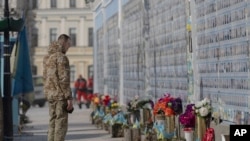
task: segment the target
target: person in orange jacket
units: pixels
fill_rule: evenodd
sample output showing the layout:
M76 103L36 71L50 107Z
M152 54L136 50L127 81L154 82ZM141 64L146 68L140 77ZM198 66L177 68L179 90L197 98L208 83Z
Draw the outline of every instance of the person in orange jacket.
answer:
M77 94L77 102L80 109L82 108L82 100L86 105L87 99L87 95L88 91L87 87L87 83L86 79L83 78L82 75L79 75L78 79L75 81L75 87Z

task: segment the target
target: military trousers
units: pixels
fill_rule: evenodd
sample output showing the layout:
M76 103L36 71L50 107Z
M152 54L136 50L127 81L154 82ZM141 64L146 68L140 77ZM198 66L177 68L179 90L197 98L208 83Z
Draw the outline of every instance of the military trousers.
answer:
M48 102L49 108L49 113L50 117L49 122L48 137L48 141L64 141L67 132L68 126L68 114L66 110L65 109L67 105L67 100L59 100L57 101L50 101Z

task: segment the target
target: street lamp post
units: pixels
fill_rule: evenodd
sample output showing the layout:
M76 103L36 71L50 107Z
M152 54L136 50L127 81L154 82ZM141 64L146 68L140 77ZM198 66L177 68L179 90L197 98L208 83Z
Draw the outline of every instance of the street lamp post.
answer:
M0 31L5 33L4 34L4 44L1 50L3 50L3 56L0 56L4 58L3 73L3 82L3 88L2 86L3 93L2 104L1 102L3 108L1 112L3 113L3 133L2 134L1 128L2 126L0 126L0 135L4 134L4 137L0 137L0 141L4 140L5 141L12 141L13 139L13 123L12 102L12 90L11 83L12 83L10 67L10 58L12 50L12 47L9 40L9 33L10 31L15 32L19 32L23 29L24 25L24 20L21 18L17 19L12 17L10 17L10 14L8 0L5 0L4 11L4 18L0 20ZM1 111L1 106L0 109Z
M7 18L8 28L7 27L4 31L4 47L3 45L4 54L3 52L4 58L4 87L3 107L4 126L4 141L12 141L13 139L13 124L12 109L12 105L11 86L11 81L10 64L10 60L11 48L9 42L9 7L8 0L5 0L4 11L4 17Z

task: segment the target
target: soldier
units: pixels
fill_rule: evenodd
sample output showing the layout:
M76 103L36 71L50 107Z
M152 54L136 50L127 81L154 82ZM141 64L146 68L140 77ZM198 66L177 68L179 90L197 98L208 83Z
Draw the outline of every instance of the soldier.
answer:
M69 61L66 55L65 55L67 51L70 46L70 36L63 34L59 36L57 41L51 43L48 49L48 54L44 58L43 63L44 91L46 97L48 101L49 107L49 115L50 115L48 135L48 141L64 141L67 132L68 124L68 112L73 112L72 94L70 86L70 70Z

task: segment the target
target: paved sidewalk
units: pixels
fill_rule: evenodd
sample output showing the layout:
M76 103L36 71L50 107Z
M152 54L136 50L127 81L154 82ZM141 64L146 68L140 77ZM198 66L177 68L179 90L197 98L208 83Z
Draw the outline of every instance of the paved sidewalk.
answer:
M66 141L120 141L124 141L124 138L111 138L111 135L106 131L102 129L97 129L96 125L92 125L89 117L91 110L92 109L86 109L84 106L83 109L79 109L77 105L75 105L75 110L72 115L71 113L69 116L69 125L68 132L66 137ZM48 107L46 106L43 108L33 107L29 110L27 114L30 119L32 122L28 124L25 125L21 135L15 135L14 140L15 141L47 141L47 133L49 116L48 113ZM229 132L229 125L222 124L217 126L211 125L215 130L216 141L221 141L221 134L228 134ZM183 136L183 131L182 133L182 138Z
M121 138L111 138L111 135L106 131L102 129L97 129L94 124L93 126L91 123L89 117L91 110L92 109L85 109L87 108L80 109L75 105L75 109L74 113L69 115L69 123L68 132L66 137L66 141L90 141L88 140L95 141L122 141L125 139ZM49 117L48 112L48 108L47 106L43 108L33 107L29 110L27 114L30 119L32 122L25 125L22 131L22 135L15 135L14 140L15 141L47 141L47 137L48 121Z

